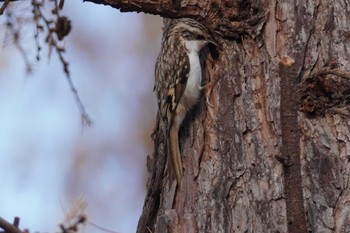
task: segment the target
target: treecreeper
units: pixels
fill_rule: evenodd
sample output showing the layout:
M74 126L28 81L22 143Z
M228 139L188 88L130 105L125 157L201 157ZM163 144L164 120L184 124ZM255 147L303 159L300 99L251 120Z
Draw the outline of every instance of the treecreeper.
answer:
M202 69L200 61L200 54L202 49L210 43L217 45L209 30L197 21L187 18L172 20L165 25L161 50L157 59L155 71L155 84L154 89L157 96L159 111L162 119L165 123L166 127L165 135L167 143L167 151L173 172L174 172L178 185L180 185L183 177L183 170L181 154L179 144L179 130L186 115L199 100L202 88Z

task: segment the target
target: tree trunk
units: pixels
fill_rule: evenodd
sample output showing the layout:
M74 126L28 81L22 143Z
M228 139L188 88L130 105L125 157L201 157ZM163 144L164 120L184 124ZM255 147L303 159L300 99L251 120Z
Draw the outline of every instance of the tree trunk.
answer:
M158 121L154 132L155 152L148 160L149 177L148 190L142 215L138 227L138 232L291 232L350 232L350 190L348 186L350 171L349 159L350 155L350 78L349 69L350 53L349 40L350 0L336 0L331 3L327 0L273 0L227 1L221 4L217 1L170 1L168 6L162 0L163 11L151 1L129 1L105 0L121 10L140 10L169 17L192 17L200 21L215 33L222 47L218 54L208 54L203 70L205 82L219 75L220 79L214 88L211 99L212 107L206 104L204 98L187 117L179 134L183 160L184 174L183 184L176 188L168 183L167 157L162 123ZM212 66L220 66L220 73L213 72Z

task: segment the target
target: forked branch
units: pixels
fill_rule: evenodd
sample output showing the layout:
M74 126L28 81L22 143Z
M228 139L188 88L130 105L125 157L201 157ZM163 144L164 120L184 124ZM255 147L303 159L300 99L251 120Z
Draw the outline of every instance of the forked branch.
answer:
M15 217L14 222L13 224L10 223L4 219L0 217L0 228L2 228L3 229L5 233L24 233L18 228L19 224L19 218L17 217ZM2 231L0 232L2 233Z

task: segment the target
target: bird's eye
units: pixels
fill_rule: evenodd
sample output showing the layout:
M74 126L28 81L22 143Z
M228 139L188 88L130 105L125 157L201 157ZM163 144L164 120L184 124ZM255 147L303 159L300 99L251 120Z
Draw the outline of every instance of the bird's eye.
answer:
M183 37L187 39L189 39L191 37L191 33L187 31L183 33Z
M196 38L198 40L204 40L204 36L202 35L197 35Z

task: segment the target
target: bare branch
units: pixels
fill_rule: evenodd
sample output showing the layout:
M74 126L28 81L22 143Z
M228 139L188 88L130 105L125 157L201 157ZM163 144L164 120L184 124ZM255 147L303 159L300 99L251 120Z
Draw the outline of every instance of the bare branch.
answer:
M15 21L15 20L10 11L7 11L6 16L6 27L9 31L13 39L13 43L21 55L25 63L26 69L26 73L29 74L32 72L32 66L31 62L30 62L27 54L22 45L20 40L21 38L21 32L20 30L16 28Z
M62 54L65 52L65 48L59 45L59 41L66 37L69 33L71 29L71 24L69 19L65 16L61 16L59 11L63 6L63 0L59 4L57 0L53 1L55 5L52 11L57 17L55 21L48 19L44 14L41 9L41 2L36 0L32 0L33 9L34 15L34 19L36 24L37 30L35 37L38 38L39 32L44 30L44 26L45 28L47 32L45 43L46 42L49 48L49 56L50 58L52 49L55 50L62 64L65 75L72 93L77 104L81 115L82 122L84 126L90 126L92 123L92 121L87 113L83 104L79 96L76 88L70 76L69 64ZM40 47L37 41L38 50L37 59L40 59L39 55ZM45 22L43 27L39 21L39 20ZM55 26L52 25L55 23Z
M69 65L68 63L64 58L62 53L65 52L56 47L56 50L62 64L63 64L64 68L64 72L70 88L73 95L80 111L82 123L85 126L90 126L92 123L92 121L90 117L86 111L84 105L81 100L78 94L78 92L70 76L70 74L68 66Z
M181 18L186 17L195 19L208 27L212 31L221 36L227 38L240 39L242 35L249 34L255 36L259 34L267 17L267 13L262 6L262 1L247 0L227 1L224 4L217 0L205 1L183 1L164 0L160 1L140 0L84 0L99 4L109 5L123 12L142 12L161 16L165 18Z
M10 1L9 0L5 0L3 5L1 6L0 11L0 15L2 15L5 9L9 3Z
M19 218L17 217L15 217L14 222L14 224L12 224L8 222L4 219L0 217L0 228L1 228L7 233L24 233L18 228L19 222Z

